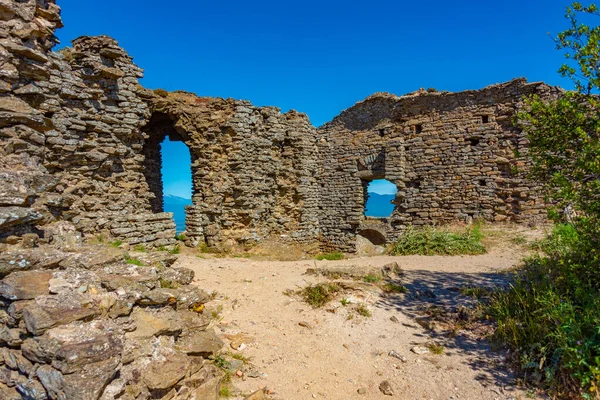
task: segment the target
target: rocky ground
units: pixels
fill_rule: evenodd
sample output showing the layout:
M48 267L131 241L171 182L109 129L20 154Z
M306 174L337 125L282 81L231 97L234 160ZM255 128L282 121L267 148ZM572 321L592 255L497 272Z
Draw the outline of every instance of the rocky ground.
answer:
M233 378L224 393L238 399L263 387L272 399L383 399L392 396L403 399L463 400L522 399L537 396L519 387L505 366L506 353L493 353L484 337L491 327L483 323L471 323L469 317L464 315L464 307L475 303L474 298L480 291L471 288L504 285L510 278L509 270L519 263L522 253L516 246L502 246L486 255L454 257L390 256L361 257L337 261L263 261L244 258L214 258L209 255L182 255L175 265L195 270L194 283L216 296L205 311L214 317L217 333L228 345L217 361ZM334 275L342 288L332 301L320 309L307 304L297 292L308 285L336 281L320 275L307 274L307 270L341 268L368 274L396 262L402 271L397 274L390 273L388 282L405 285L406 293L384 294L380 288L385 281L366 283L362 278Z

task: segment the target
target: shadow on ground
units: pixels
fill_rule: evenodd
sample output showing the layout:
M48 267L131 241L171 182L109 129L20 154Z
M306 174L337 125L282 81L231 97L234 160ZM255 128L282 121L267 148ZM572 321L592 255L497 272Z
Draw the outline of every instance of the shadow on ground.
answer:
M390 295L382 297L375 305L379 308L400 312L414 319L416 325L427 327L430 322L435 323L435 317L431 317L431 310L440 313L458 313L466 308L477 306L478 300L471 296L461 294L461 288L481 288L491 290L503 289L509 287L513 274L508 272L488 273L454 273L420 270L405 271L395 283L402 284L406 287L407 293L403 295ZM467 356L467 363L474 369L480 372L477 379L484 385L489 384L495 384L506 389L504 395L508 395L515 384L515 379L504 363L504 354L492 351L489 341L480 333L475 333L468 330L460 330L453 336L446 330L428 329L419 344L434 341L443 345L446 353L456 352Z

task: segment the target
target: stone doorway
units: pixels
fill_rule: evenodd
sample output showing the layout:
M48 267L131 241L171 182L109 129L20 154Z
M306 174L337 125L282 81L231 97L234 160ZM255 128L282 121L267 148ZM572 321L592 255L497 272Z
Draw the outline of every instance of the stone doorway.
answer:
M144 175L153 197L149 199L153 213L168 212L173 212L178 234L187 229L187 217L186 206L191 205L194 192L193 175L192 167L194 158L185 136L176 130L171 119L166 114L154 113L143 131L149 136L145 142L144 149L145 160L144 165Z

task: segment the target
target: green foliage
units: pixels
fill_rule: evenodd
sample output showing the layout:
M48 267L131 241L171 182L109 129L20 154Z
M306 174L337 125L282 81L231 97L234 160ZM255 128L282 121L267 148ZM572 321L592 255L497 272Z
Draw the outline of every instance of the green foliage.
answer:
M341 305L345 307L346 306L350 303L349 299L346 298L342 298L340 301Z
M586 7L575 1L567 10L566 16L571 26L556 38L557 48L564 51L568 62L558 70L562 75L572 79L578 91L564 94L557 100L545 101L536 96L525 100L525 109L517 115L521 127L528 135L533 166L531 176L544 185L547 197L554 205L548 215L558 223L549 238L538 242L533 247L542 253L529 258L510 290L496 294L491 303L489 313L497 322L496 340L506 344L516 352L518 364L530 380L552 390L557 397L581 395L586 398L597 398L600 382L600 109L600 99L589 95L600 90L600 27L590 27L577 19L600 16L595 4Z
M178 245L173 248L174 249L169 250L169 253L172 254L180 254L181 250L179 245Z
M437 355L443 355L445 350L443 346L432 342L428 342L430 343L425 344L425 346L431 353Z
M487 251L480 241L483 237L479 227L476 226L460 232L452 232L429 227L417 230L411 227L406 231L390 249L390 254L395 255L444 255L483 254Z
M496 294L491 303L489 313L497 322L496 339L517 351L518 357L517 363L532 381L551 389L557 393L577 393L580 387L589 396L596 392L600 383L600 274L600 253L597 248L589 248L589 242L581 239L572 226L557 226L551 236L540 243L540 248L546 253L529 258L510 290Z
M301 294L306 302L314 307L318 308L323 306L332 300L333 296L340 291L340 287L334 283L321 283L316 285L311 285L303 289Z
M387 293L407 293L407 290L408 291L406 287L402 285L393 283L387 283L382 286L382 290Z
M344 259L344 254L340 252L333 252L329 253L323 253L316 256L316 260L340 260Z
M474 298L475 299L480 299L484 298L489 297L491 293L490 289L482 287L474 286L465 286L461 287L459 291L460 291L461 295Z
M566 17L570 23L570 28L558 34L558 36L555 40L558 50L566 50L565 56L571 63L567 63L562 66L559 71L563 76L568 77L574 82L578 91L582 93L589 94L596 89L600 88L600 26L592 27L585 24L579 23L578 18L582 16L600 16L600 12L595 4L592 4L587 7L583 6L578 2L574 2L571 6L567 7Z
M176 234L175 239L179 241L183 241L187 240L187 236L183 233L181 233L177 235Z
M363 277L363 281L367 283L376 283L381 281L382 280L381 276L380 276L373 274L369 274Z
M558 100L546 102L537 97L533 97L526 100L527 109L519 114L520 124L529 137L533 166L531 176L545 185L547 196L555 205L550 214L555 220L572 223L578 231L584 230L591 234L597 234L596 228L600 224L600 102L597 98L576 93L567 93Z
M112 247L117 248L123 244L124 243L120 240L116 240L112 242L109 245Z

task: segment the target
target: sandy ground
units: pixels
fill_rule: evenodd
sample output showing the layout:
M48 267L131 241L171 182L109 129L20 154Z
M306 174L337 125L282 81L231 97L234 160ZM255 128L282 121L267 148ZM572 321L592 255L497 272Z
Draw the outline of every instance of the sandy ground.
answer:
M287 400L314 399L388 399L379 390L380 383L386 379L392 384L395 399L462 399L467 400L526 399L526 392L515 387L515 381L504 367L502 354L492 353L486 341L472 338L470 334L460 334L454 337L438 336L419 325L414 318L417 309L427 302L456 305L470 300L456 291L458 287L471 283L493 286L507 280L507 274L502 272L516 265L520 257L513 249L503 249L483 256L439 257L410 256L404 257L381 256L354 258L338 261L317 261L311 260L288 262L241 259L200 258L192 255L182 255L177 265L193 269L196 273L195 283L206 290L219 292L206 310L220 313L215 322L215 329L228 345L228 351L242 354L249 359L243 378L234 377L232 385L246 394L265 386L274 392L273 398ZM338 300L321 309L314 309L296 296L282 293L288 289L296 290L327 279L305 274L307 268L328 265L350 265L381 266L396 261L406 273L402 279L409 293L389 296L370 290L344 294L352 302L365 302L373 316L366 317L356 314L353 303L343 306ZM444 347L444 354L416 354L410 350L433 340ZM243 343L241 352L230 349L231 340L237 346ZM404 361L388 355L393 349Z

